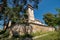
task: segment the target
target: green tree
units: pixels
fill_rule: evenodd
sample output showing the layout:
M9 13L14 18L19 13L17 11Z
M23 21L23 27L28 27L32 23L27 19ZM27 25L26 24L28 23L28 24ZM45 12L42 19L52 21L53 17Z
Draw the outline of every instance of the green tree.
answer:
M56 18L54 14L53 16L53 14L49 12L43 15L44 18L43 18L46 24L49 26L55 27L57 25L56 22Z
M41 0L36 1L38 0L1 0L0 3L0 11L1 15L2 15L4 16L0 16L0 19L3 19L4 21L4 27L5 29L4 30L8 29L9 27L9 24L12 24L10 26L15 25L17 22L17 24L21 23L25 23L27 25L28 24L27 21L26 16L27 18L26 10L29 4L30 5L35 9L38 9L38 5ZM23 16L20 15L22 12ZM11 5L13 6L10 6Z
M34 9L38 8L38 5L41 0L36 1L38 0L1 0L0 2L1 2L0 6L1 4L0 9L1 7L0 12L1 13L3 13L1 15L5 15L3 17L4 21L4 25L8 25L10 20L15 22L16 24L16 20L20 20L19 16L20 18L20 12L25 13L25 12L27 8L28 4L32 6ZM9 5L12 5L12 7L9 7ZM8 23L6 21L7 19ZM11 2L10 3L10 1L11 1ZM31 5L32 4L34 5ZM1 16L0 17L1 19Z
M56 15L57 24L59 27L60 30L60 8L58 8L55 10L59 13L57 14Z
M44 19L43 17L44 20L47 25L50 26L57 28L57 26L58 26L60 30L60 9L59 8L55 10L59 13L57 14L48 13L44 14L44 17L43 15Z

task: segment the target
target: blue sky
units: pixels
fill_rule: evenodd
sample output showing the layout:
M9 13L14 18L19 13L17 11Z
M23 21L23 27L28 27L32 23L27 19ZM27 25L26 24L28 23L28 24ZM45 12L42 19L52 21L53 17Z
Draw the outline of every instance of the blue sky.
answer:
M0 29L4 28L2 27L3 23L3 20L1 21L0 22L1 26L0 24Z
M56 8L60 8L60 0L42 0L40 4L39 3L39 7L37 11L36 9L34 12L36 20L37 19L38 19L44 23L43 18L43 14L49 12L54 13L52 14L56 14L57 13Z
M40 4L39 3L39 7L38 10L34 10L34 14L36 19L38 19L42 22L44 23L43 18L43 14L47 13L48 12L52 12L50 13L56 14L57 13L55 9L58 8L60 8L60 0L42 0ZM3 21L0 21L0 24L2 24L3 24ZM2 28L2 26L0 25L0 28Z

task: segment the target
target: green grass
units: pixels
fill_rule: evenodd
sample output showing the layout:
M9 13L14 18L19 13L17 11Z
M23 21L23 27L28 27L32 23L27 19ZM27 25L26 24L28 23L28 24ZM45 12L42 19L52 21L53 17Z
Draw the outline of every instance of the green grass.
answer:
M33 37L38 36L45 34L51 33L51 31L49 32L39 32L31 33L31 34Z
M60 40L60 31L56 32L57 31L53 32L53 33L46 36L35 39L33 40Z
M23 36L20 35L19 37L13 36L12 38L8 39L9 35L9 31L7 30L6 32L2 31L5 33L1 34L0 35L0 40L18 40L23 39L27 37L32 37L30 38L37 36L39 36L45 34L50 34L46 36L44 36L33 40L60 40L60 31L50 32L39 32L33 33L30 35L27 34Z

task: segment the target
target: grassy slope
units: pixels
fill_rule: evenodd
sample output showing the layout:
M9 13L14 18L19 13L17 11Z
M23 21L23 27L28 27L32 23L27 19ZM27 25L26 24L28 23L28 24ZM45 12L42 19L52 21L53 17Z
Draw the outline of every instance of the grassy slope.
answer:
M53 33L48 35L40 38L34 40L60 40L60 32L55 32Z

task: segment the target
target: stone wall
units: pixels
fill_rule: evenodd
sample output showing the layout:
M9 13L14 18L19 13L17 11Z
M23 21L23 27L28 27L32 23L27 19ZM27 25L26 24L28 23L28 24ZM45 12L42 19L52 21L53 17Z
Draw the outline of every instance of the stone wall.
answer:
M52 27L43 26L45 25L40 25L32 24L33 28L32 26L33 30L31 31L35 32L40 31L38 32L43 32L54 31L56 29Z
M27 26L23 24L19 25L15 25L12 29L12 30L14 33L15 34L20 33L18 34L22 34L20 35L24 34L25 30L29 33L34 32L38 32L36 31L43 32L54 31L56 29L52 27L47 27L42 25L32 24L29 25L31 26ZM26 30L25 28L26 26Z

